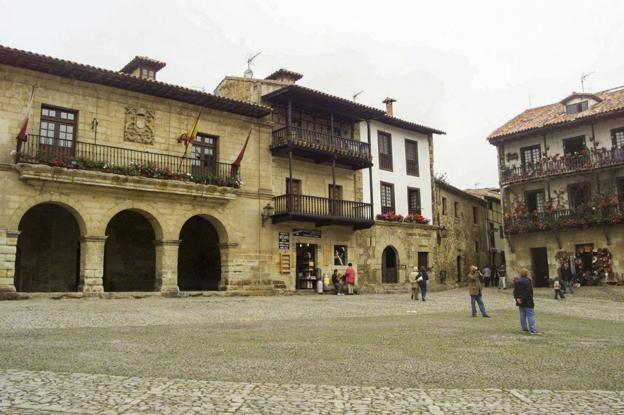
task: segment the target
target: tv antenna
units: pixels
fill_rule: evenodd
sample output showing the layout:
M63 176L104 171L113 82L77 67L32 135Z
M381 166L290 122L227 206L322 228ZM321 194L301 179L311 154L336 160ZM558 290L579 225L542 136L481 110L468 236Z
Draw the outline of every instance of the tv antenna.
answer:
M364 90L360 90L360 91L353 93L352 97L353 101L356 101L358 96L364 92Z
M584 84L587 78L596 72L594 71L593 71L589 73L582 74L580 78L581 82L582 92L585 92L584 88Z
M253 77L253 73L251 69L251 67L255 58L261 54L261 52L259 52L255 54L248 57L247 62L247 68L244 72L244 77L247 78L251 78Z

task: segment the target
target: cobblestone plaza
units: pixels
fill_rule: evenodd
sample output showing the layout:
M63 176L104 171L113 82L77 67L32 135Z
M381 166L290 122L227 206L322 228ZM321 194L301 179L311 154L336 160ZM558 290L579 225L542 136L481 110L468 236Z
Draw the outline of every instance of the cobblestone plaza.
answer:
M487 289L484 298L493 319L471 318L465 290L432 293L428 302L411 302L405 295L365 295L350 297L302 295L283 297L208 297L177 299L150 298L105 300L87 299L37 299L0 303L0 414L63 414L67 413L132 414L240 413L379 414L430 413L434 414L563 413L615 414L624 412L622 380L624 309L620 291L585 288L560 303L549 298L550 291L538 291L538 326L543 336L528 336L520 333L510 292Z

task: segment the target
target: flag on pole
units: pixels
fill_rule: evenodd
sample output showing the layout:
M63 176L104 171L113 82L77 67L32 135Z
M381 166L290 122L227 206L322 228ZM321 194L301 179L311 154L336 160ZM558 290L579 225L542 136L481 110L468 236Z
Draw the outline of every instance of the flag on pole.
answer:
M187 135L186 140L186 145L192 145L194 142L198 133L199 129L199 121L201 114L202 113L200 113L195 121L195 122Z
M250 128L250 130L243 146L238 156L234 162L232 163L231 174L233 176L237 175L242 161L251 135L252 130Z
M35 88L33 85L30 97L26 108L25 109L20 129L18 134L17 139L21 141L26 141L27 135L26 137L27 128L29 120L30 113L32 109L34 98L34 92Z

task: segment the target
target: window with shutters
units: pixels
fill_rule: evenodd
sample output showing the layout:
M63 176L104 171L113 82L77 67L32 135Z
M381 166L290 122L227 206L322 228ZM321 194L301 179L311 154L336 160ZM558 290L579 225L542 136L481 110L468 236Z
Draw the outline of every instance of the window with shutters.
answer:
M421 199L420 190L416 188L408 188L408 214L421 214Z
M406 171L408 175L415 176L419 176L418 151L418 143L415 141L405 139L405 143L406 165Z
M524 165L530 165L538 163L540 161L541 153L539 144L533 146L525 147L521 148L521 163Z
M381 182L380 190L381 202L381 207L382 213L386 213L395 212L394 193L394 185L389 183Z
M613 147L622 148L624 148L624 128L619 128L617 129L611 130L612 143Z
M41 108L41 112L39 136L39 144L41 152L46 152L53 156L71 156L73 152L77 129L77 111L70 110L52 107L43 105Z
M392 149L391 138L390 134L378 131L378 140L379 162L379 167L384 170L391 171L393 170Z

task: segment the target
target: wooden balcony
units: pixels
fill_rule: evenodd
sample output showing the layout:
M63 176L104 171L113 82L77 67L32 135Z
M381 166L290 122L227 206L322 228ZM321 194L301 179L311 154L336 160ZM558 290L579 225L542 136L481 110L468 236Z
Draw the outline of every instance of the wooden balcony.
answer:
M567 156L555 159L546 159L536 163L525 164L511 168L504 168L500 170L500 181L501 185L505 185L522 182L569 174L573 174L608 168L616 166L624 166L624 148L613 148L609 150L597 150L582 154Z
M370 228L374 223L371 205L367 203L332 199L320 197L312 196L289 194L273 197L275 211L272 219L274 224L287 221L294 221L313 222L316 226L339 225L351 226L355 229L363 229Z
M122 175L144 177L156 179L177 181L236 188L240 187L240 169L230 164L216 162L206 165L199 160L192 158L160 153L141 151L124 148L78 141L28 135L26 142L18 142L16 154L16 163L39 164L69 169L97 171Z
M510 235L535 232L550 231L556 231L570 229L580 229L593 226L608 226L622 224L624 223L624 206L620 205L593 206L585 205L574 208L558 209L551 211L529 213L518 217L505 217L504 221L506 234Z
M370 145L367 143L345 138L326 133L296 127L292 127L289 134L288 128L284 127L273 132L271 150L274 155L287 155L289 150L292 149L293 155L312 160L317 163L329 163L335 156L337 164L351 168L354 170L365 168L372 166L372 161Z

